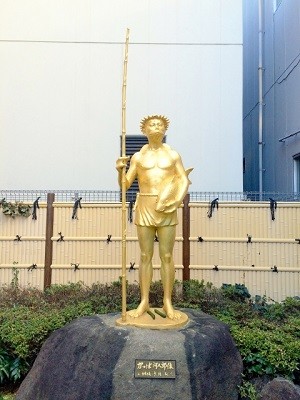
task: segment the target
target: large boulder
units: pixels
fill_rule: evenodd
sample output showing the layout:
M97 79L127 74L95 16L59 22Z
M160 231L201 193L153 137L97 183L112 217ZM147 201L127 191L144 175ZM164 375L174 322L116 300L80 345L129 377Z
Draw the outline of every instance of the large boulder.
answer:
M113 314L80 318L53 333L44 344L31 370L19 388L16 400L120 400L124 399L145 400L151 399L170 400L180 399L189 400L201 399L206 400L238 400L238 386L241 382L242 360L226 325L214 318L199 311L184 310L190 319L187 325L179 329L167 330L155 330L116 326L115 322L118 316ZM142 378L135 377L135 360L164 361L176 361L176 375L172 379Z
M283 378L275 378L270 382L265 385L260 394L260 399L263 400L300 400L300 390L299 386L294 385L292 382Z

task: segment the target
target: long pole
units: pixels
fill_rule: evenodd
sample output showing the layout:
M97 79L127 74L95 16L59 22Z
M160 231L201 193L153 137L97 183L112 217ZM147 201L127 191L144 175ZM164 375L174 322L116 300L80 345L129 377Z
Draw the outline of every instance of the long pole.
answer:
M122 173L122 182L121 186L122 196L122 321L126 321L127 296L126 279L126 232L127 228L126 207L126 165L123 166ZM125 49L125 53L123 69L122 99L122 143L121 156L126 158L126 100L127 78L128 49L129 37L129 29L127 28L126 36Z

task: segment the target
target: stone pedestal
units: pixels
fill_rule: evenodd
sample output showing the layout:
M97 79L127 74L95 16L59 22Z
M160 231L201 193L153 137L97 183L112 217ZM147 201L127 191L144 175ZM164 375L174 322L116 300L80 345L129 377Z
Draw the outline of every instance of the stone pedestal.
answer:
M237 385L241 383L242 361L226 325L212 317L199 311L184 309L190 321L182 328L169 330L154 330L131 327L116 326L116 320L121 316L113 314L80 318L53 333L44 344L30 372L23 382L16 396L16 400L124 400L147 400L151 399L168 400L182 399L187 400L238 400ZM175 378L135 378L135 360L145 360L151 363L158 361L176 361Z

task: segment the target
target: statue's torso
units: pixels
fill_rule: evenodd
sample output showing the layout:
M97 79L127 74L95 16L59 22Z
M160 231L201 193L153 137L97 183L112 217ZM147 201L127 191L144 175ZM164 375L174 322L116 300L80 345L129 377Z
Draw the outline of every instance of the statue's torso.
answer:
M164 145L156 150L151 150L146 144L138 154L137 165L137 176L139 184L139 189L141 193L147 193L158 194L163 189L164 185L171 180L175 173L175 161L173 151L169 147Z

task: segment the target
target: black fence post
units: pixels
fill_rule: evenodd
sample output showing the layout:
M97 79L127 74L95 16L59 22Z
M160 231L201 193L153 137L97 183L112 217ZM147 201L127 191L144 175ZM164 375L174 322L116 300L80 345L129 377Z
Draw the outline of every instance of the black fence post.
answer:
M51 284L52 271L51 269L53 253L53 245L52 238L53 234L54 212L53 204L55 199L55 193L47 193L47 206L46 227L45 250L45 254L44 277L44 289L48 288Z
M183 219L182 225L183 243L183 257L182 261L183 265L183 281L190 280L190 239L189 241L190 235L190 210L189 206L190 196L191 195L187 194L184 199L183 202L183 215L182 213Z

